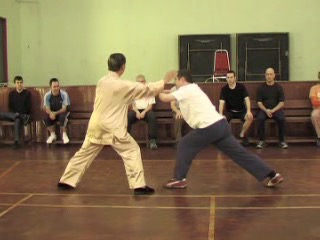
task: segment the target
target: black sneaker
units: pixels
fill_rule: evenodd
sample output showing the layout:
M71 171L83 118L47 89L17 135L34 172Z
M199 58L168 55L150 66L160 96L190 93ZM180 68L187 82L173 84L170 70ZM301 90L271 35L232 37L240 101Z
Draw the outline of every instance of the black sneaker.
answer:
M250 145L249 140L245 135L244 137L240 137L241 141L242 141L242 145L245 146L249 146Z
M155 190L154 189L147 186L144 186L146 187L136 188L134 190L134 195L150 195L154 194Z
M76 188L72 186L65 183L63 183L59 182L57 185L58 188L62 190L73 190Z
M12 147L14 149L19 149L20 148L20 144L16 141L15 141Z

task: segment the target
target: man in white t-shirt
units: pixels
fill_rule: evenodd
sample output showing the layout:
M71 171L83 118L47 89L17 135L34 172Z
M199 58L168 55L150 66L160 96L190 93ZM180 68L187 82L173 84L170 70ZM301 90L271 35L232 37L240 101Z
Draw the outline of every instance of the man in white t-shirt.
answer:
M155 104L155 97L151 96L150 97L146 97L139 99L134 100L132 103L132 110L128 110L128 132L130 133L132 125L133 124L138 121L142 120L147 122L148 124L148 136L150 145L149 146L150 149L154 150L158 148L156 143L157 133L157 129L156 116L154 112L152 110L152 105ZM136 81L141 83L142 84L146 84L145 76L141 75L136 76Z
M173 179L169 180L164 186L165 188L176 189L187 187L187 174L193 160L200 151L211 144L213 144L221 151L232 159L236 163L250 173L259 181L264 181L266 187L274 187L283 181L283 177L270 168L261 158L247 151L237 140L233 135L226 119L218 113L208 97L197 85L193 83L191 73L186 70L179 70L176 80L177 91L170 93L160 93L159 97L161 101L166 102L177 100L183 117L193 130L186 135L179 141L177 149L175 170Z

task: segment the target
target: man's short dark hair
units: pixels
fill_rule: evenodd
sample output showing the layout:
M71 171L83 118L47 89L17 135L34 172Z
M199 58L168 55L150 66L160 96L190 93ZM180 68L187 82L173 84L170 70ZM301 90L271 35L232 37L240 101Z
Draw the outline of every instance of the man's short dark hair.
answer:
M22 81L23 83L23 78L20 76L15 76L14 79L14 83L16 83L16 81Z
M58 82L60 81L56 78L52 78L51 80L50 78L49 85L51 87L53 82Z
M185 69L181 69L183 70L179 70L177 75L178 79L182 78L183 77L185 78L187 82L192 83L193 83L192 76L191 72Z
M230 69L227 73L227 74L232 73L235 77L236 75L235 71L231 70Z
M116 72L120 70L123 65L126 64L126 59L124 55L120 53L114 53L109 56L108 63L108 70Z

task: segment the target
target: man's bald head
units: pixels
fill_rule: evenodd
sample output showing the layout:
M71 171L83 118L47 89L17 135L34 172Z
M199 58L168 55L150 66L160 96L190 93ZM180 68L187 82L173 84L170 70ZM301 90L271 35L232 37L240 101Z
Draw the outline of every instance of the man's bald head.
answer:
M273 68L270 68L266 69L265 73L265 77L266 81L270 83L274 82L275 78L275 72Z
M141 74L136 77L136 81L144 84L146 83L146 80L144 75Z

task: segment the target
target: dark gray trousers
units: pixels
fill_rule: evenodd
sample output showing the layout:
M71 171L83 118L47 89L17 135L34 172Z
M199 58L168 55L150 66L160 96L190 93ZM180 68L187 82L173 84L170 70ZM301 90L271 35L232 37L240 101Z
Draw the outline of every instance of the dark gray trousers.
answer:
M276 111L278 112L273 113L272 119L273 119L277 122L278 126L278 130L279 140L280 142L285 141L285 136L286 132L285 125L285 118L284 111L282 110ZM265 112L260 110L257 114L256 121L257 119L258 127L258 134L260 142L265 140L265 120L269 118Z
M148 122L148 136L149 140L153 139L157 139L157 122L155 113L152 110L147 112L144 119L141 120ZM133 110L129 110L128 113L128 132L130 133L132 126L135 122L139 121L140 120L136 118L136 114ZM144 110L138 110L141 112Z
M224 119L223 119L205 128L192 130L179 141L177 149L176 164L174 172L174 176L177 180L181 180L186 177L192 161L201 150L211 144L213 144L222 152L231 158L234 162L254 176L259 182L266 178L272 171L272 170L262 159L246 150L233 135L230 129L228 122Z
M20 137L20 133L22 132L23 128L23 121L20 119L19 114L11 112L0 112L0 120L9 121L15 122L14 123L14 140L18 142Z

